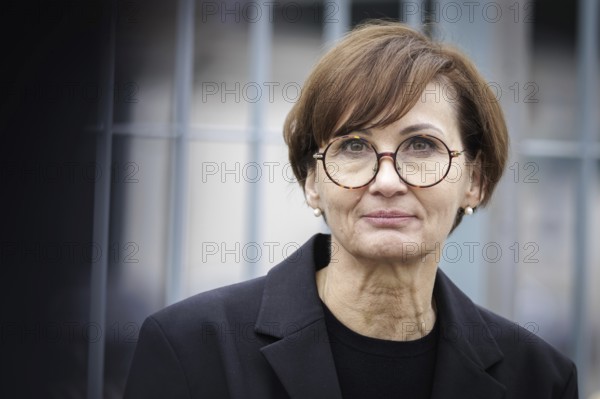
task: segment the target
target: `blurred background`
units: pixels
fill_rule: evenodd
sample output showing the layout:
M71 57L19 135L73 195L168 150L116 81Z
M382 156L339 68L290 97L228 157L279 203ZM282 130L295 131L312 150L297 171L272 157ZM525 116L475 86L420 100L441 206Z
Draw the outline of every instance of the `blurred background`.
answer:
M374 17L402 21L437 39L458 46L475 61L505 110L511 137L511 160L489 207L466 219L448 240L442 252L441 267L476 302L512 320L544 338L578 363L581 397L587 398L600 391L600 272L600 213L599 204L600 128L599 11L597 1L437 1L207 1L203 0L9 2L2 12L2 36L0 146L3 222L0 251L2 295L0 396L31 398L120 398L143 318L171 303L203 291L265 274L315 233L328 231L321 219L313 217L289 166L281 126L313 65L336 40L354 26Z

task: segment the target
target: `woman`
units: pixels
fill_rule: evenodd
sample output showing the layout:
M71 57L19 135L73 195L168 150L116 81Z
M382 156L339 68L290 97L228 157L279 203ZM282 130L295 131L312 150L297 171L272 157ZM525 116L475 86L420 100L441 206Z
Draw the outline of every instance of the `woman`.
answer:
M443 242L464 216L489 201L507 160L508 135L500 107L480 75L463 55L399 24L385 23L360 26L323 57L307 80L301 97L287 118L284 132L293 169L316 216L324 216L332 235L315 235L293 255L271 270L267 276L200 294L150 316L142 327L126 390L125 398L460 398L577 398L577 379L574 364L542 340L505 319L473 304L437 267Z

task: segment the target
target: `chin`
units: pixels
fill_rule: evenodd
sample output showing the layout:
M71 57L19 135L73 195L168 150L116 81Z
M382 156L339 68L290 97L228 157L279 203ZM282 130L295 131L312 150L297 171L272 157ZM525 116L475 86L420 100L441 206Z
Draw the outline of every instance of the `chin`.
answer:
M393 230L380 230L382 231L370 232L357 239L357 247L356 255L362 257L375 260L376 259L388 261L399 261L404 262L410 259L420 259L425 255L424 251L434 249L435 244L425 245L421 235L417 234L409 234L405 232Z

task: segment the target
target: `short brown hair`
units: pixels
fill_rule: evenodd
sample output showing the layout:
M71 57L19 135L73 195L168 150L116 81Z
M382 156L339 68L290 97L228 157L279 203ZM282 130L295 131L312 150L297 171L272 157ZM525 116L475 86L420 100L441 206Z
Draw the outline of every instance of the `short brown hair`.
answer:
M456 106L461 137L469 160L476 160L481 170L483 199L480 205L486 205L503 172L508 155L508 135L503 113L496 97L470 60L459 51L445 44L435 42L424 35L399 23L377 21L361 25L349 33L319 61L306 81L299 99L287 116L284 126L284 137L289 149L289 157L295 176L303 189L308 172L317 165L312 155L333 137L358 129L387 126L401 118L416 104L427 84L431 82L438 82L453 90L450 94ZM461 221L458 217L455 226Z

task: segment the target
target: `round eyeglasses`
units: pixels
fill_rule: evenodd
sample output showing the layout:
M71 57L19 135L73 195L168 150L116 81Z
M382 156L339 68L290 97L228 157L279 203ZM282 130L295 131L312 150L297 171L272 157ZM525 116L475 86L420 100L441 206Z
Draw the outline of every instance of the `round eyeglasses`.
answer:
M433 186L445 179L450 170L452 159L461 155L465 152L450 150L444 142L434 136L428 135L416 135L408 138L401 143L394 152L378 152L374 145L364 138L356 135L346 135L335 138L324 150L313 155L313 159L322 160L325 172L332 182L346 189L357 189L368 185L374 180L379 170L379 162L382 157L389 156L394 162L396 171L401 180L410 186L423 188Z

